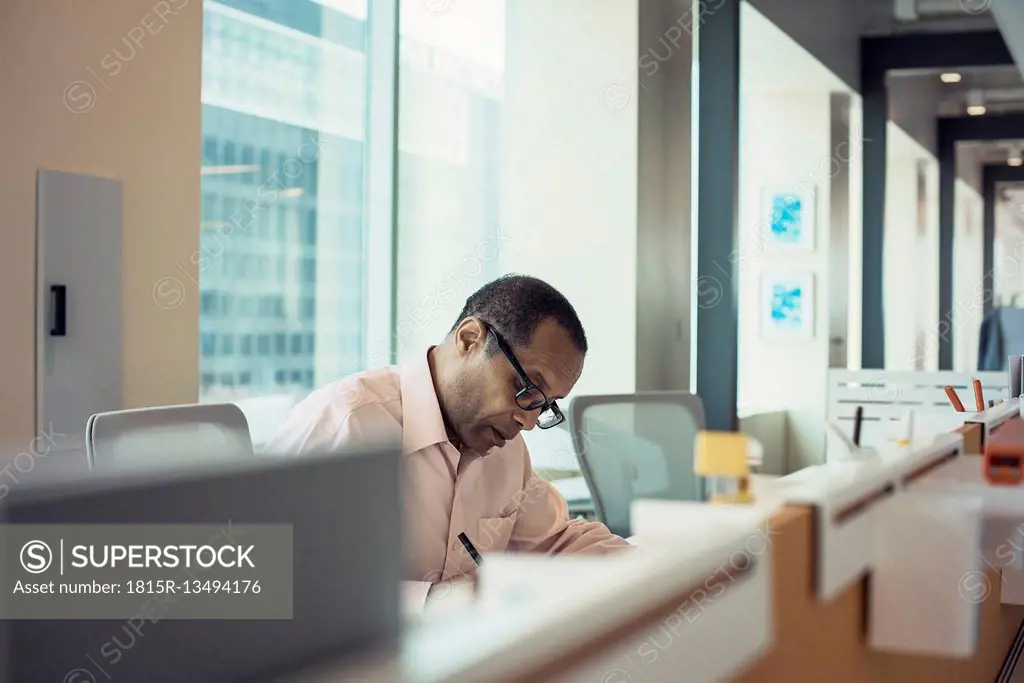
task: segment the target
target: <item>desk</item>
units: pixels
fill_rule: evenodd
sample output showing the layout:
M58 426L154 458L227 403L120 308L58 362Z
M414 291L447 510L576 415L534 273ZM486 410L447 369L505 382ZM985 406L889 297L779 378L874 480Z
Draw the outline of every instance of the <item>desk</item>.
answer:
M595 514L594 504L584 477L579 476L562 479L552 480L552 484L567 501L570 517L583 516L589 518L593 518ZM778 475L758 474L751 474L751 488L754 495L765 494L767 483L778 479Z
M687 624L670 638L672 646L657 650L657 662L638 655L636 649L624 650L638 637L653 637L665 644L667 634L665 616L645 609L645 597L653 590L663 596L672 594L645 569L622 566L622 582L610 582L608 591L588 599L584 592L554 598L547 604L512 607L506 612L479 613L407 632L396 649L331 664L280 680L302 683L456 683L487 681L514 683L536 680L575 681L671 681L655 672L653 667L685 648L694 632L709 627L706 618L719 602L707 602L708 613ZM720 678L733 683L819 683L824 680L846 683L900 683L917 680L944 683L975 683L994 680L1024 615L1024 608L1000 604L998 573L987 570L993 589L982 602L979 645L975 655L965 660L878 653L865 644L863 617L867 578L853 583L835 601L821 603L812 591L814 512L809 508L785 507L771 516L771 578L774 632L770 649L738 675ZM610 655L626 654L601 675L573 678L591 662ZM707 650L712 657L726 657L732 645ZM546 666L562 666L556 676L542 676ZM666 566L665 581L671 582L672 566ZM618 640L607 638L618 623ZM630 610L615 610L626 603ZM682 581L672 587L681 591Z
M602 557L584 556L551 559L537 556L529 573L505 567L505 577L523 576L523 581L508 593L501 589L459 615L406 631L396 649L375 653L362 659L325 665L286 679L298 683L461 683L483 681L502 683L593 681L604 680L622 664L605 661L607 657L621 657L623 647L635 650L637 637L646 638L648 628L655 628L672 615L747 541L747 531L726 529L724 533L704 534L703 543L678 543ZM755 609L744 590L767 590L769 571L752 565L749 581L741 581L713 603L717 611L702 614L700 632L682 639L648 672L654 680L665 680L663 666L678 670L685 658L696 671L722 664L713 658L702 661L693 648L718 635L724 627L714 621L731 600L749 606L739 612L731 610L732 628L723 629L735 634L760 622L762 630L768 628L767 608ZM730 642L730 659L752 655L739 637ZM530 582L541 582L551 579L550 590L534 590ZM564 558L568 564L552 566Z

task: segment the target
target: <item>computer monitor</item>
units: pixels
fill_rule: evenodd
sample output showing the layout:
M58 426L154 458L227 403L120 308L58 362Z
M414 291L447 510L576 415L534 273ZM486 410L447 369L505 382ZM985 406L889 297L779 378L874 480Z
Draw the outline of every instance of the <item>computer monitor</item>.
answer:
M6 682L57 681L88 683L112 680L154 683L261 681L318 661L394 644L400 631L400 590L402 551L399 451L397 446L341 454L279 458L254 458L244 462L216 463L183 471L119 473L85 478L73 483L13 486L0 504L0 521L6 524L222 524L293 524L293 618L289 620L163 620L146 624L139 635L126 626L126 620L0 621L0 662L6 662Z

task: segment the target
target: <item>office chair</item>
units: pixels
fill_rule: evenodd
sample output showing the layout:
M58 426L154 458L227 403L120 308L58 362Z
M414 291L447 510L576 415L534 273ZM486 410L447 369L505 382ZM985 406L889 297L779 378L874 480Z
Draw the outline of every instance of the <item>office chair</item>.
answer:
M86 454L91 469L131 465L186 463L190 460L218 458L230 459L253 456L253 448L245 415L235 404L199 404L155 407L107 412L91 415L86 426Z
M631 535L630 507L633 499L644 498L690 501L703 500L702 486L694 471L694 446L697 433L706 424L701 398L687 392L665 391L630 394L583 396L572 399L569 408L569 423L574 447L582 473L590 489L596 514L615 534L626 537Z

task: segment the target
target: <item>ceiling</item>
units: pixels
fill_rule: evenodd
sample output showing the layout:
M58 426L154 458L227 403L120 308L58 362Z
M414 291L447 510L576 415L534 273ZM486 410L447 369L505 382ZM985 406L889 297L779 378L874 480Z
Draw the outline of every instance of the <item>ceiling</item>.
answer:
M867 35L875 35L914 32L946 32L962 30L982 30L996 28L996 22L989 8L992 2L1008 1L1013 3L1018 0L855 0L863 3L864 19L861 32Z
M954 71L961 77L958 83L946 83L940 78L944 70L923 70L890 73L890 88L914 87L916 92L930 93L937 117L966 116L968 104L981 102L985 107L985 116L1024 112L1024 80L1020 66L1024 61L1024 0L864 0L869 4L872 16L867 33L946 32L961 30L1000 30L1018 64L998 67L964 68ZM974 148L975 158L982 163L1005 163L1008 156L1020 156L1020 147L1024 139L988 142L962 143Z
M1019 0L987 0L991 5L991 13L994 17L1012 55L1020 71L1024 74L1024 4Z
M787 34L770 21L749 2L743 2L741 6L741 89L744 95L757 93L836 92L851 91L847 85Z

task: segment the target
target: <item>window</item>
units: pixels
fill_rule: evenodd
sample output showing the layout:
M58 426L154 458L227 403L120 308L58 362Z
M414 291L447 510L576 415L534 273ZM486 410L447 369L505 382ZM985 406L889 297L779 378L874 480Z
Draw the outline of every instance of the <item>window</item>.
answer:
M396 315L396 349L400 363L419 353L428 345L443 337L469 293L502 272L497 251L485 244L495 233L500 220L502 151L506 7L512 7L517 0L473 0L472 4L457 5L439 22L424 4L410 0L401 2L399 46L399 73L400 85L398 133ZM431 315L423 315L423 299L441 289L453 290Z
M201 334L201 352L202 356L214 356L216 351L216 337L215 333L205 332Z
M224 164L229 167L236 165L235 144L232 140L227 140L223 146L223 153Z
M303 244L309 245L311 246L316 244L316 225L317 219L315 210L311 210L307 211L302 233L303 239Z
M255 149L250 145L243 145L240 162L242 166L246 167L243 181L250 184L260 182L257 175L252 170L255 164Z
M203 159L204 165L215 165L219 163L220 158L217 139L211 136L205 136L203 142Z
M304 258L300 260L301 281L309 283L316 283L316 267L315 260L311 258Z
M315 301L311 298L304 298L300 300L300 309L299 316L301 320L310 320L314 318L315 314Z
M217 303L218 299L216 293L212 292L203 292L201 295L201 314L205 316L212 317L217 313Z
M393 98L398 74L376 75L367 67L380 54L394 54L398 0L337 0L281 2L203 1L202 174L203 211L200 250L210 264L200 272L201 401L229 401L238 396L272 395L299 387L311 388L314 377L337 377L363 369L369 360L370 339L389 339L390 331L381 321L390 321L392 262L369 248L366 235L392 234L387 209L378 220L366 205L391 207L391 184L384 181L375 195L368 183L374 163L390 162L394 155L391 116L373 116L381 93ZM347 331L351 344L335 344L339 329ZM384 146L367 161L368 144Z
M259 162L261 178L261 182L268 183L272 175L271 160L271 154L269 150L261 148L259 156Z

